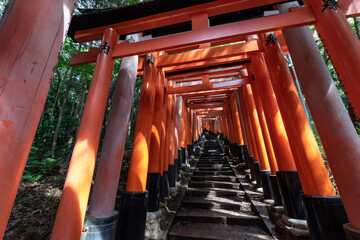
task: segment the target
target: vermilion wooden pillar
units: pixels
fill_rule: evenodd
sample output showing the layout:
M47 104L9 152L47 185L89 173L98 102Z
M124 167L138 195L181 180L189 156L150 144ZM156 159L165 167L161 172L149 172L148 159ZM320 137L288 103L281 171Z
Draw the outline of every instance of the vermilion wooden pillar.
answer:
M224 133L224 137L227 138L228 138L228 136L227 123L226 123L224 111L222 111L222 115L221 116L223 128Z
M231 114L228 105L226 108L225 106L226 122L227 120L228 131L229 139L230 143L234 143L234 128L233 126Z
M219 116L218 121L219 131L218 129L219 133L223 133L224 132L223 129L223 125L221 116Z
M270 167L267 155L264 141L262 133L256 108L251 87L248 83L242 89L244 96L245 97L247 101L246 102L248 106L250 119L251 121L252 129L254 132L254 138L259 157L260 158L256 161L260 161L260 165L262 170L270 170Z
M175 167L174 163L175 157L175 147L176 142L175 129L175 114L176 104L174 96L171 94L167 94L167 132L167 137L166 144L167 156L166 154L168 165L168 170L169 186L171 187L175 187L176 182L175 173Z
M167 110L168 100L167 96L164 95L163 102L163 106L161 111L162 115L161 128L161 137L160 148L160 152L161 174L162 172L161 181L161 196L162 198L170 196L169 195L169 190L168 169L168 162L167 155L168 151L167 144L167 121L168 123L167 114L168 116ZM163 70L161 70L160 79L163 83L165 87L166 86L165 75Z
M341 201L338 197L330 198L321 198L321 200L335 203L337 207L328 210L334 212L342 212L341 199L344 204L350 224L360 230L360 214L359 210L360 200L360 191L354 190L353 184L360 182L359 176L360 168L359 162L360 156L360 140L357 134L341 99L327 67L312 35L312 31L307 27L300 27L284 31L283 33L293 60L297 74L322 143L338 189L340 193ZM341 213L330 221L334 223L337 221L338 226L330 226L328 225L318 226L318 229L327 229L326 233L330 235L324 235L315 230L315 238L329 238L336 235L339 239L345 236L336 234L340 231L332 231L337 228L342 229L342 223L347 220L343 219L341 224Z
M264 112L268 124L270 136L272 141L279 170L275 175L270 176L271 181L271 185L273 189L273 197L276 205L284 205L285 213L289 217L294 218L305 219L305 215L301 200L301 196L303 192L300 181L298 176L294 158L290 146L285 128L274 91L272 87L263 52L252 56L251 60L256 80L253 82L258 86L260 98L265 107ZM279 195L278 189L283 193Z
M244 95L242 87L238 90L240 101L242 112L242 114L244 118L245 127L247 139L247 143L249 148L249 152L250 156L252 155L255 161L259 162L259 158L258 153L256 146L254 137L254 133L250 118L250 115L248 109L248 104Z
M181 136L180 145L182 148L186 148L186 133L187 135L186 128L186 120L187 122L186 115L186 111L185 100L182 96L181 113Z
M280 196L275 196L278 190L276 185L270 183L276 180L271 180L279 169L276 160L271 140L269 134L267 123L265 119L263 107L260 98L258 90L256 84L255 85L256 79L254 75L253 76L255 81L251 81L251 87L258 117L260 125L261 130L263 137L269 164L271 169L261 169L260 173L262 185L263 189L264 199L275 199ZM276 204L278 204L276 200Z
M259 89L260 93L259 95L261 100L265 107L264 110L265 117L267 121L269 129L270 136L273 144L275 156L276 156L278 166L280 171L289 170L296 170L296 166L291 150L283 121L278 105L276 97L272 87L271 82L266 64L263 52L253 56L251 60L253 67L256 80L255 82Z
M186 128L186 113L185 98L181 96L178 98L181 98L181 106L179 106L180 112L181 113L180 118L180 140L179 159L179 168L181 169L182 164L187 164L186 159L186 146L187 148L186 139L186 133L187 135Z
M244 143L243 139L241 126L240 121L239 114L237 110L236 102L235 97L233 92L230 97L231 102L230 106L231 106L233 121L235 124L235 128L236 132L235 133L236 137L236 141L238 145L243 145Z
M192 126L191 128L192 115L190 107L186 106L186 140L188 156L189 158L192 152Z
M196 138L197 132L197 117L195 111L192 111L192 140L195 141L196 141L197 137Z
M181 167L181 163L180 159L182 150L180 149L181 135L181 117L180 112L181 114L182 101L181 97L177 96L174 96L174 98L175 102L173 116L174 114L174 138L175 146L174 151L175 149L174 155L175 175L176 181L179 181L179 175Z
M173 96L173 100L175 104L173 106L173 110L174 128L174 151L174 158L176 159L178 156L178 150L180 142L180 136L179 115L179 97L175 96Z
M320 0L305 0L305 4L311 8L316 18L315 27L319 34L334 66L338 74L344 88L358 118L360 118L360 85L359 81L360 71L360 42L341 9L336 10L328 8L323 11L323 6L324 2ZM360 229L360 217L356 226Z
M92 216L108 216L114 213L114 210L123 156L127 133L127 129L130 115L136 77L137 68L139 59L138 56L133 56L122 59L110 110L109 119L107 126L100 158L95 181L91 196L89 207L88 214ZM137 41L141 35L135 34L130 36Z
M139 239L144 238L148 195L146 191L147 176L149 160L149 151L155 101L156 81L156 69L154 65L154 61L148 54L144 68L144 74L141 91L134 135L134 139L126 189L126 192L123 193L123 199L120 211L120 220L117 238L132 239ZM156 61L157 54L155 54L155 63Z
M253 95L258 116L261 129L263 136L264 141L269 162L271 171L272 176L273 175L279 170L278 167L275 156L272 143L271 141L269 132L266 120L264 114L264 110L260 99L260 95L258 91L258 89L254 81L251 84L253 92Z
M172 163L171 163L171 159L173 159L173 152L171 149L173 146L173 135L171 134L172 114L172 109L173 99L171 94L168 94L165 96L166 100L167 115L166 130L166 150L165 148L166 154L165 156L168 163L169 164L174 164ZM171 153L171 157L170 155Z
M2 49L0 60L0 89L1 93L0 100L0 173L0 240L3 237L26 163L50 86L54 68L58 60L58 56L69 25L76 0L70 0L49 1L41 0L27 1L13 0L0 25L0 45ZM49 22L52 23L49 29Z
M165 142L161 142L162 128L162 124L163 118L162 111L164 99L164 82L162 78L162 74L161 70L156 71L158 72L153 71L155 76L152 76L156 79L156 83L155 100L154 107L153 122L151 132L151 139L149 151L149 164L148 169L147 188L149 192L148 212L154 212L159 211L160 195L161 178L162 172L162 167L161 163L160 154L161 144L165 145Z
M264 48L266 60L270 70L272 84L277 98L284 123L296 164L303 189L305 194L311 195L334 196L335 193L327 173L315 139L300 100L298 93L283 55L280 47L278 43L271 43L267 45L264 43ZM262 37L264 41L265 36Z
M111 55L119 37L115 30L111 28L107 28L104 33L102 44L105 48L99 53L85 106L71 160L64 187L57 214L51 238L54 239L76 239L80 238L83 223L87 206L96 158L101 131L110 85L114 61ZM105 46L109 47L108 51ZM67 229L67 231L62 230Z
M241 127L243 139L245 145L247 145L247 132L245 128L245 122L244 118L243 113L240 102L238 91L234 91L234 94L237 106L239 116Z

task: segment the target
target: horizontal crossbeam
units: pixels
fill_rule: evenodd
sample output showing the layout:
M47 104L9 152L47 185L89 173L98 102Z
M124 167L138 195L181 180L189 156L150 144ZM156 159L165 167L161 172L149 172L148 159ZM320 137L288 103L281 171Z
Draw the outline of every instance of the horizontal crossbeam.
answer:
M200 44L215 41L230 39L234 42L234 38L241 38L248 35L265 32L278 30L313 24L316 20L310 8L300 7L294 11L287 13L249 20L202 29L198 29L195 31L186 32L182 33L138 42L130 43L126 41L116 45L113 54L114 59L128 56L145 54L149 52L164 51L174 48L184 47L189 45Z
M238 88L244 85L249 83L249 79L245 76L244 78L233 80L214 83L189 86L181 87L168 87L166 93L169 94L188 94L194 92L204 91L215 90L220 90Z
M75 40L81 43L95 40L99 40L102 38L104 30L109 27L114 28L121 35L137 32L142 32L146 30L172 25L185 22L191 21L193 15L206 11L209 17L215 16L237 11L283 2L285 0L236 0L238 1L230 0L221 0L185 8L169 12L162 13L129 21L109 25L96 28L79 31L75 33Z
M186 64L192 64L201 61L211 60L216 59L221 59L236 56L257 51L259 50L259 48L257 40L252 40L247 42L227 46L212 48L201 49L197 51L193 51L179 54L169 55L164 55L159 58L157 66L162 68Z

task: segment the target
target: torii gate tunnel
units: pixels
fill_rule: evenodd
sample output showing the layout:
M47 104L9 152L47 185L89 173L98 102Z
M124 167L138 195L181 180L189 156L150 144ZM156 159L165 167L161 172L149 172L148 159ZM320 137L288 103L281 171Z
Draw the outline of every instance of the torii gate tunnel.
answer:
M117 239L143 239L147 211L154 212L159 210L159 196L168 196L170 187L174 187L182 164L186 164L186 151L191 155L204 131L217 134L238 158L254 171L261 172L265 198L275 198L275 204L283 205L287 216L297 219L306 219L313 239L342 239L345 235L349 239L360 239L360 140L319 51L313 33L308 26L314 24L340 78L355 113L360 117L360 42L347 21L347 17L360 16L360 0L308 0L300 1L268 0L221 0L175 1L156 0L122 8L88 12L73 17L68 34L78 43L101 40L101 46L72 56L70 65L96 64L54 226L51 239L80 239L85 221L96 219L118 219ZM0 44L3 48L0 61L0 237L3 236L47 95L54 66L68 27L76 0L37 0L27 1L13 0L0 28ZM121 209L118 214L114 208L126 135L136 75L143 78L129 172ZM91 199L89 195L114 62L117 58L122 58L118 85L116 89ZM336 183L340 196L336 196L308 120L297 81L301 86ZM288 59L293 60L294 68L289 67Z

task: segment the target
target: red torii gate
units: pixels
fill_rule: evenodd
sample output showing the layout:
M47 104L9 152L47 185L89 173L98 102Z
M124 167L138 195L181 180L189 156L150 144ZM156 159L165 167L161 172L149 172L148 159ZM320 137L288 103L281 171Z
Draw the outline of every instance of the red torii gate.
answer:
M143 150L150 147L152 120L157 128L167 126L166 134L161 133L158 139L171 148L157 151L163 162L156 171L167 170L168 164L173 165L177 138L175 129L176 95L190 96L226 94L233 99L226 103L185 104L186 114L186 142L191 145L191 136L198 137L196 112L191 119L192 108L224 107L221 127L233 143L239 144L233 132L242 133L251 153L264 171L276 171L270 162L271 142L278 142L285 150L273 144L273 150L280 172L279 177L286 177L286 171L297 169L305 195L304 204L311 207L311 198L338 200L334 194L290 73L282 54L280 46L275 42L266 45L264 32L283 30L285 40L298 71L300 83L305 86L304 91L343 201L350 223L346 228L350 235L360 229L360 219L358 208L360 193L352 188L352 184L359 182L359 166L356 161L360 154L360 142L325 68L311 69L315 66L323 66L310 34L305 28L289 29L296 27L314 24L322 37L357 114L360 112L359 85L357 81L360 69L356 67L360 62L360 45L346 21L346 17L359 15L359 1L345 0L340 1L338 10L328 9L322 13L323 5L321 0L305 1L305 7L293 8L290 12L218 26L209 27L209 17L266 5L285 2L278 0L245 0L241 1L221 0L172 11L86 30L76 31L74 38L79 42L102 39L102 48L73 56L71 65L77 65L96 62L96 66L59 209L51 239L80 237L86 210L107 94L114 59L163 51L170 53L207 46L215 46L232 42L248 40L244 43L223 47L238 51L234 54L212 49L202 49L200 54L184 53L184 59L179 55L157 57L155 61L147 57L143 67L143 82L133 154L127 191L129 195L144 199L149 153ZM16 53L10 48L3 54L4 64L0 64L0 79L7 84L1 86L1 130L2 156L0 190L5 197L1 199L0 235L3 235L25 164L49 86L48 80L63 38L74 2L46 3L44 10L36 22L31 22L43 1L37 0L32 3L31 12L26 19L19 18L25 7L15 0L0 30L0 43L4 44L11 36L14 23L24 28L17 37L18 49L41 47L37 54L32 55L24 49L25 55ZM204 83L199 86L186 87L170 86L164 81L168 74L206 66L211 67L226 63L247 63L250 59L249 78L254 74L255 82L232 80L219 83ZM193 31L136 42L125 41L118 44L118 36L183 22L191 21ZM49 33L45 24L51 19L60 27ZM153 109L160 111L159 106L167 106L162 118L154 116ZM164 86L168 91L162 103L155 104ZM310 228L316 225L311 218L313 211L307 209ZM123 232L124 236L140 236L142 231L135 232ZM22 149L13 149L20 139L25 143ZM35 88L17 88L28 81ZM260 39L246 38L253 34L261 34ZM24 110L14 112L13 107L23 106ZM314 73L320 80L316 82L310 80ZM19 56L20 62L8 61ZM29 65L29 71L16 71L24 68ZM188 89L198 90L193 93L184 92ZM129 218L133 209L129 208L127 213ZM266 124L270 135L266 137ZM311 61L303 60L312 55ZM34 38L23 38L29 34ZM335 40L339 35L343 41ZM317 237L316 229L311 229ZM203 79L211 80L209 75ZM239 118L234 117L237 110ZM281 111L281 119L277 115Z

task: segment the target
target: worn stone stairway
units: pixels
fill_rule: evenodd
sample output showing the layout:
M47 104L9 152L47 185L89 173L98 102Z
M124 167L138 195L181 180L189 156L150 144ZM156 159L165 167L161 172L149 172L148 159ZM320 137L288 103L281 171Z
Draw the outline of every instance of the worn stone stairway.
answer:
M266 231L265 226L262 220L252 209L252 205L245 197L245 192L241 190L241 186L221 148L219 142L215 139L207 136L200 156L188 186L187 192L176 215L169 233L169 239L179 240L194 239L244 239L248 240L255 239L273 239L271 235Z

